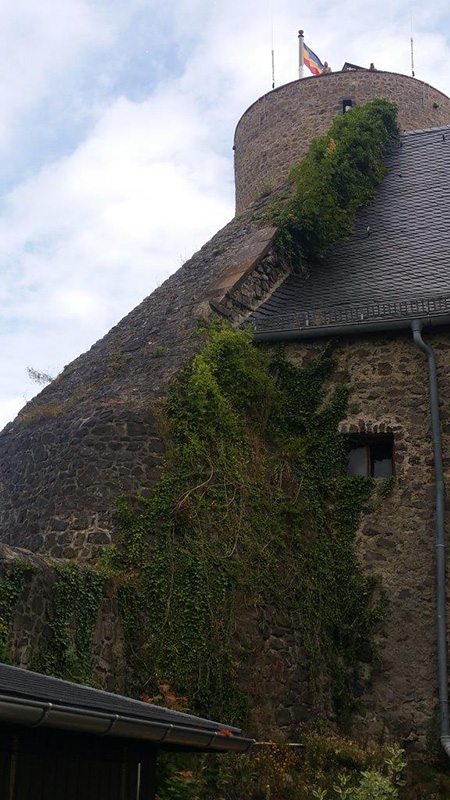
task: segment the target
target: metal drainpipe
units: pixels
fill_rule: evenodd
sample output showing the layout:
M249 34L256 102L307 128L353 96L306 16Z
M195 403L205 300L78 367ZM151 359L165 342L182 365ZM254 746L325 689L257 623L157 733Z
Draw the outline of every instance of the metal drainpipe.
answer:
M391 331L411 328L414 342L426 355L428 362L430 403L435 475L435 511L436 609L438 660L438 673L441 743L450 759L450 737L446 619L446 580L444 483L443 478L442 449L436 364L433 350L422 339L421 332L424 325L450 325L450 315L432 317L428 316L410 321L406 318L394 320L354 323L339 325L314 326L297 329L293 328L280 331L257 331L254 335L254 341L261 342L304 340L370 332Z
M446 622L446 575L444 486L442 456L441 429L440 425L438 388L435 356L432 348L423 341L421 333L423 326L421 320L414 320L411 324L414 343L426 354L428 363L430 408L431 414L435 478L435 521L436 583L436 616L437 628L438 672L441 743L446 753L450 758L450 731L449 720L448 677Z

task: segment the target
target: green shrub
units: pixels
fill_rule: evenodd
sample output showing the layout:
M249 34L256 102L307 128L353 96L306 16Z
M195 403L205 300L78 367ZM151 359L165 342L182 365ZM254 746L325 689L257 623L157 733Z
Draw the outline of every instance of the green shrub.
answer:
M349 235L353 228L354 219L357 209L370 203L387 170L382 162L386 146L398 133L397 118L397 107L385 100L376 100L364 106L358 107L335 119L328 133L313 140L305 157L292 171L291 177L295 185L295 195L282 208L273 214L273 221L279 228L275 242L278 254L296 270L308 269L323 255L330 244Z
M355 743L334 734L322 735L313 732L304 736L301 748L293 748L288 745L269 743L248 755L220 755L163 757L160 768L158 800L268 800L400 800L405 764L402 750L396 746L366 749Z

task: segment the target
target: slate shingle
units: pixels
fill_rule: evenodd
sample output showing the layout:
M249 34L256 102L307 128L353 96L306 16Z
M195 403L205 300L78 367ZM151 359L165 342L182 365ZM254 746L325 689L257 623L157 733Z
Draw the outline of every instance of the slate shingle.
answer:
M335 244L320 264L316 265L309 275L290 274L272 296L249 317L257 331L280 331L298 327L368 321L420 314L438 315L450 311L450 127L404 133L391 148L386 157L388 173L378 191L375 201L358 213L353 234L349 239Z
M8 665L0 664L0 695L53 703L55 709L59 705L69 706L81 709L122 715L144 721L159 722L215 731L219 731L224 726L220 723L110 693ZM239 735L240 729L226 725L227 729Z

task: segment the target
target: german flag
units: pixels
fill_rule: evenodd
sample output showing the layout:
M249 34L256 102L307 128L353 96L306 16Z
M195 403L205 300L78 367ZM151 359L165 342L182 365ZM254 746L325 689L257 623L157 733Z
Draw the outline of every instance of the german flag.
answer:
M303 62L314 75L319 75L323 72L324 64L320 60L316 54L303 42Z

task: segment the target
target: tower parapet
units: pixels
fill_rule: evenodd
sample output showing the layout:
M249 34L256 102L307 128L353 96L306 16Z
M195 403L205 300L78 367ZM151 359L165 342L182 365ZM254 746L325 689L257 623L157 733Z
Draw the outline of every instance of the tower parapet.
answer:
M240 213L265 192L281 185L288 177L291 167L304 156L312 139L328 130L334 117L354 106L362 105L377 98L383 98L398 104L400 130L415 130L450 124L450 98L428 84L408 76L389 72L365 70L332 73L294 81L269 92L250 106L240 119L235 132L235 157L236 213Z

